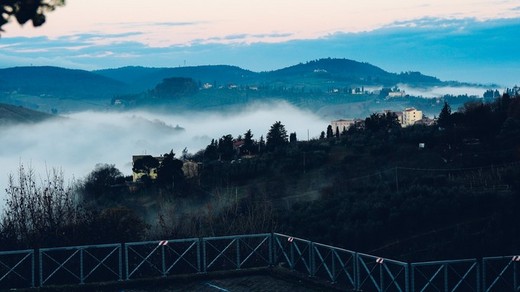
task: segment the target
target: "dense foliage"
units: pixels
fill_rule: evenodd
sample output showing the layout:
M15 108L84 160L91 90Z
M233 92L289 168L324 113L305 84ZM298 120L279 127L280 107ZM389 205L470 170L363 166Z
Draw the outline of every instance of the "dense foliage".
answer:
M65 0L39 0L37 1L33 0L2 0L0 3L0 31L2 31L2 26L7 23L13 16L19 24L24 24L30 20L31 20L34 27L41 26L46 20L45 13L53 10L57 7L64 5Z

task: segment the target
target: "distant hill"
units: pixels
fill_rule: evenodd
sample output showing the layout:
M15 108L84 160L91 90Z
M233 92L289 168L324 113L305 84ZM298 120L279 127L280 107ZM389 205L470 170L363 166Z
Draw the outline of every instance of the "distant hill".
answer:
M91 71L66 69L57 67L20 67L0 69L0 102L17 105L48 112L69 112L87 110L125 109L147 107L179 108L195 110L221 108L242 105L259 100L272 99L282 100L326 115L343 116L365 115L378 110L418 106L418 100L412 100L407 97L400 100L376 100L379 96L377 90L364 94L362 87L380 88L384 87L388 90L403 83L411 87L458 86L463 84L455 82L444 82L433 76L427 76L417 72L394 73L388 72L374 65L347 59L326 58L307 62L268 72L255 72L234 66L222 65L193 66L169 68L126 67ZM158 96L157 86L168 80L193 80L194 90L189 90L190 94L169 93L172 98L165 99ZM362 111L344 111L337 113L338 106L353 103L363 104ZM438 112L437 105L433 105L431 111ZM327 110L332 105L335 109Z
M357 85L374 85L374 84L391 86L398 83L427 84L437 85L442 83L439 79L416 72L410 72L398 74L388 72L376 66L347 59L337 59L327 58L308 62L268 72L255 72L243 69L235 66L221 65L166 68L126 67L93 71L95 73L124 83L136 90L146 90L152 88L164 79L174 77L189 77L199 82L220 85L234 84L239 85L255 85L279 82L296 83L312 80L322 81L326 79L330 80L347 82Z
M370 64L355 61L347 59L334 59L331 58L327 59L322 59L296 65L269 72L268 75L273 76L305 76L317 74L321 74L332 77L353 77L372 76L376 77L387 76L389 73L380 68Z
M419 85L429 84L434 85L443 84L438 78L424 75L418 72L409 72L398 74L388 72L376 66L366 63L359 62L347 59L337 59L327 58L308 62L273 71L266 73L268 79L272 79L295 80L303 78L316 78L348 82L360 85L378 85L391 86L400 83L405 83Z
M224 65L191 66L187 67L167 68L128 67L92 71L78 70L47 66L37 67L17 67L0 69L0 93L13 92L35 96L80 99L102 99L111 98L115 95L138 93L152 89L166 78L178 77L191 78L201 85L205 83L218 86L237 85L266 85L283 82L289 85L297 83L308 83L320 86L330 81L346 83L343 86L374 85L391 86L401 83L407 83L413 85L438 85L443 84L439 79L416 72L410 72L398 74L388 72L376 66L369 64L346 59L332 59L328 58L312 61L269 72L255 72L234 66Z
M22 94L71 98L81 98L98 99L110 97L114 94L123 92L126 90L123 83L85 70L77 70L46 66L36 67L19 67L0 69L0 92L16 92Z
M98 70L93 72L102 76L123 82L135 90L140 91L150 89L154 87L165 79L175 77L187 77L202 83L209 83L217 85L237 84L241 85L251 83L255 83L262 79L261 74L257 73L234 66L222 65L209 65L205 66L195 66L171 68L157 68L135 67L126 67L115 69Z
M0 126L6 124L29 123L33 123L40 122L47 119L55 117L53 115L45 113L24 108L25 107L16 106L0 103Z

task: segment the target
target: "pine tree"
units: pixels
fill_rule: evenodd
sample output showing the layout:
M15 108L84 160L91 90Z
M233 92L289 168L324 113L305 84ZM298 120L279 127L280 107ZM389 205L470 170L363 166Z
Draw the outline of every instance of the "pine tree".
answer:
M269 151L272 151L278 148L285 146L288 142L288 137L287 132L284 125L279 121L276 121L271 127L266 137L266 146Z
M451 108L447 102L444 102L444 105L439 115L439 119L438 117L437 124L442 128L451 128L452 124L451 113Z
M333 137L333 130L331 125L328 125L326 134L326 138L328 139Z

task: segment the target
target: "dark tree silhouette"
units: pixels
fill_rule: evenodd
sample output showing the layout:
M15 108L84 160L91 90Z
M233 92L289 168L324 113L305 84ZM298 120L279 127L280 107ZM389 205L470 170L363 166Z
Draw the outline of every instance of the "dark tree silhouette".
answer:
M397 115L394 113L389 112L385 114L381 113L374 113L369 117L365 119L365 128L369 131L375 132L382 131L388 131L392 129L397 129L401 127L398 120Z
M266 147L266 143L264 139L263 134L260 138L260 139L258 143L258 152L262 153L265 149Z
M290 133L290 135L289 140L291 144L293 144L297 142L297 137L296 132L292 132L294 133Z
M41 26L46 20L45 13L52 11L56 8L65 4L65 0L0 0L0 31L3 31L2 26L9 22L12 17L16 18L17 22L22 25L31 20L34 27Z
M439 115L439 117L437 123L441 128L450 128L452 125L451 112L451 108L447 102L444 102L444 105Z
M244 140L243 151L248 154L254 153L254 146L253 135L250 129L244 134Z
M273 151L278 148L285 146L288 142L288 137L287 132L284 125L279 121L276 121L271 127L266 137L266 146L269 151Z
M333 137L333 130L331 125L328 125L326 134L326 138L328 139Z
M219 155L222 160L232 160L234 157L235 151L234 153L233 144L233 136L229 134L228 134L219 139L218 150Z
M83 185L83 191L85 198L90 199L94 199L104 195L112 195L114 191L114 185L124 183L124 177L120 170L116 168L114 164L97 164L94 170L87 176Z
M218 158L217 145L218 147L217 143L213 138L211 142L206 148L203 155L203 160L208 161L217 160Z
M144 155L144 156L134 161L133 168L132 170L135 172L144 172L149 173L150 170L159 166L159 162L157 159L150 155Z
M164 187L170 188L176 191L182 191L185 185L185 180L184 173L182 169L184 163L180 160L175 158L175 154L172 149L169 153L164 154L163 159L160 165L157 170L157 183Z

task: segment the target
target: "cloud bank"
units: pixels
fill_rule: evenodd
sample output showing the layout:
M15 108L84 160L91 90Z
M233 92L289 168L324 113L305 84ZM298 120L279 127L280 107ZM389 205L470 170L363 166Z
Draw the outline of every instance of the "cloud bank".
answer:
M33 168L41 177L45 176L46 171L55 168L62 169L68 179L72 178L81 179L93 170L96 164L101 163L115 164L125 175L130 175L132 154L142 154L161 155L172 150L179 155L185 147L192 154L208 145L213 138L217 139L226 134L231 134L236 137L251 129L255 139L259 139L261 135L265 137L272 124L277 121L281 121L289 132L296 132L299 140L316 137L327 127L328 122L309 112L298 109L284 102L266 104L252 104L247 107L227 112L189 112L168 114L142 111L134 112L81 112L68 115L64 118L31 125L23 125L0 127L3 145L0 149L0 189L0 209L3 204L8 175L15 174L20 163ZM184 128L184 131L175 130L177 126Z

